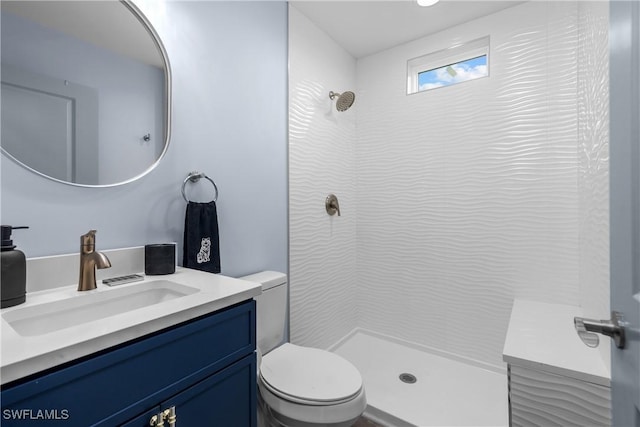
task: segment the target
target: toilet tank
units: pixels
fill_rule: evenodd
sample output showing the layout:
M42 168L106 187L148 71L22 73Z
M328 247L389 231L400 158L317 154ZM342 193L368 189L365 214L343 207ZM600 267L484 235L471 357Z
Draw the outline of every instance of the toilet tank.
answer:
M241 279L262 284L262 294L254 298L256 302L257 311L256 322L257 347L261 351L263 355L282 344L285 336L285 332L287 309L287 274L271 271L264 271L243 277Z

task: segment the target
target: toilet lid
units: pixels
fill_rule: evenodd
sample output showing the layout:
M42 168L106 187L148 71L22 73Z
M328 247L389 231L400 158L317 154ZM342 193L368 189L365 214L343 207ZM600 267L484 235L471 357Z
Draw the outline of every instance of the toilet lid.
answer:
M263 357L260 368L260 376L267 387L280 396L295 401L331 403L347 401L353 398L360 392L362 385L362 379L360 373L350 362L335 354L327 351L285 343Z

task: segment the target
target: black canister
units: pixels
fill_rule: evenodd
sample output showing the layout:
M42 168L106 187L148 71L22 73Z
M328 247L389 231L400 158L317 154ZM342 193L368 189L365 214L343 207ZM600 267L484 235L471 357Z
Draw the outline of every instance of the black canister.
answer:
M164 244L153 244L145 245L145 275L159 275L172 274L175 272L176 258L176 247L175 243L168 243Z
M0 308L5 308L17 305L25 302L26 298L26 258L24 253L16 248L11 239L11 233L13 229L23 229L28 227L24 226L16 227L1 225L0 267L0 277L1 287L0 291L1 299Z

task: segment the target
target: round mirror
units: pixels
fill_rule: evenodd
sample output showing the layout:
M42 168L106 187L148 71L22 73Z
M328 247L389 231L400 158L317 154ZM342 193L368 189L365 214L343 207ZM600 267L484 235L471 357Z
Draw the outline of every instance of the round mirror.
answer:
M167 150L170 131L170 68L165 50L156 32L141 12L130 1L1 1L1 126L0 143L3 153L30 170L56 181L79 186L114 186L135 180L152 170Z

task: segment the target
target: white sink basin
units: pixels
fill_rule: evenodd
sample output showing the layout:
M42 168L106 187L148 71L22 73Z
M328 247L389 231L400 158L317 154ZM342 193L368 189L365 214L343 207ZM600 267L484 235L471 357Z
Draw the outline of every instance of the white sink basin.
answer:
M79 292L72 297L65 299L12 310L2 314L3 319L21 336L37 336L117 315L196 293L199 289L165 280L157 280L114 289L109 289L102 291Z

